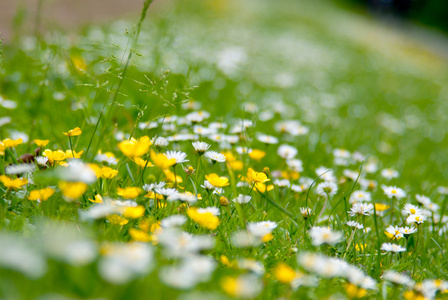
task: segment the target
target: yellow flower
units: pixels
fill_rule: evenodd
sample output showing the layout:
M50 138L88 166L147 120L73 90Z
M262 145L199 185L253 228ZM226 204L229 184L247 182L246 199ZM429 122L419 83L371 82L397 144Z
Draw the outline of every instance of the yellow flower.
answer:
M134 138L120 142L118 145L118 147L123 153L125 155L132 158L133 157L140 157L147 153L149 149L152 144L149 137L148 136L144 136L137 140Z
M252 169L253 168L249 168L247 172L247 179L252 183L263 183L269 181L271 180L269 179L268 179L266 174L262 172L257 172Z
M176 159L174 158L168 159L165 154L161 153L159 154L153 151L151 151L150 154L151 159L156 166L161 169L166 169L176 164Z
M274 189L274 187L275 186L271 185L266 186L265 184L258 182L256 182L254 187L258 192L265 193L267 190L268 192Z
M95 195L94 199L87 199L90 201L94 203L103 203L103 199L101 195L100 194L96 194L98 195Z
M114 214L112 215L107 216L107 218L111 224L123 226L130 222L126 219L119 216L119 215Z
M65 197L69 200L75 200L82 196L87 190L88 186L87 184L80 182L68 182L60 181L58 185L64 197Z
M49 149L47 149L43 152L43 156L47 157L49 162L52 164L56 161L61 161L66 159L67 157L65 152L61 150L53 151Z
M134 199L138 197L141 193L142 192L141 188L137 187L119 188L118 186L117 190L117 194L120 196L121 196L126 199Z
M55 192L55 190L49 187L46 188L37 190L35 190L31 191L29 196L28 197L29 201L30 200L37 201L35 200L45 201L52 196Z
M177 181L177 183L182 183L183 181L182 177L178 175L175 177L174 173L167 169L164 169L163 171L166 176L166 179L171 182L173 182Z
M274 237L272 233L268 233L270 234L265 234L267 235L263 236L262 240L264 243L268 242L274 238L272 237Z
M164 198L164 196L159 194L155 194L154 192L150 191L151 192L147 192L149 193L144 196L147 198L154 199L158 198L156 199L163 200Z
M252 159L257 160L255 161L260 161L264 156L265 158L266 152L261 150L255 149L254 149L249 153L249 157Z
M5 175L0 175L0 180L4 185L5 187L9 189L11 188L15 189L19 188L28 183L28 180L24 178L25 179L18 178L12 179Z
M126 218L134 219L139 218L143 216L145 212L145 207L141 205L139 205L135 207L127 207L123 215Z
M118 170L115 170L109 167L103 166L105 167L101 167L96 164L89 164L89 166L95 173L97 177L97 178L101 178L110 179L114 177L118 174Z
M0 141L0 155L4 155L5 154L5 150L6 148L2 141Z
M21 138L15 139L17 140L12 140L8 138L6 139L4 139L3 142L4 147L9 148L13 148L23 143L23 140Z
M35 144L39 147L45 147L49 142L49 140L46 140L34 139Z
M154 166L153 165L152 163L147 161L148 160L143 160L142 158L138 157L134 157L132 160L139 166L143 168L148 167Z
M79 127L75 127L77 128L72 129L67 132L63 132L63 134L69 137L74 136L78 136L82 134L82 132L80 128Z
M80 56L74 56L70 59L72 59L72 62L75 67L80 70L85 71L87 70L87 65L84 59Z
M390 206L385 204L379 203L375 203L375 207L376 211L383 211L387 210Z
M83 150L78 152L70 150L66 150L66 152L65 153L67 158L77 158L81 158L81 156L83 152ZM73 156L74 154L74 157Z
M226 277L223 277L220 283L223 290L228 294L234 297L238 297L240 293L243 288L237 278L228 276L224 276Z
M298 273L293 269L285 263L281 263L276 266L276 267L274 271L274 275L279 282L285 283L289 283L293 280L298 276Z
M135 229L136 228L132 228L130 229L129 230L129 234L132 238L133 240L143 242L149 242L152 240L151 236L147 233L141 230Z
M244 167L244 165L242 161L236 160L234 161L228 162L229 165L231 169L237 171L241 171Z
M367 290L361 288L354 285L350 283L348 283L345 285L345 289L350 299L356 298L360 298L364 297L367 293Z
M229 185L229 181L227 177L221 177L214 173L210 173L212 174L205 175L206 180L212 185L215 187L223 187Z
M202 227L211 230L213 230L217 228L220 222L219 218L211 213L212 212L198 212L197 208L193 207L192 207L187 210L187 214L193 221L197 223Z

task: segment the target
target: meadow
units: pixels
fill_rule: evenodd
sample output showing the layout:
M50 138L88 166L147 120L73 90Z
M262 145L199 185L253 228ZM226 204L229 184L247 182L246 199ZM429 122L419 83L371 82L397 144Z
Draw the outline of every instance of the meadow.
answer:
M56 29L31 35L18 32L0 49L0 299L423 299L445 299L448 291L447 229L448 171L448 118L448 62L417 39L361 13L343 8L329 1L174 1L156 8L147 0L138 18L82 27L75 34Z

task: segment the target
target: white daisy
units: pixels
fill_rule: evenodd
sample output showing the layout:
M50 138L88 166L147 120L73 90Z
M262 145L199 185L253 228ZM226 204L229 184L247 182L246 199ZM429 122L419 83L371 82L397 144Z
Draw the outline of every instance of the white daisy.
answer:
M225 156L223 154L213 151L207 151L204 156L208 158L214 162L225 162L226 160Z
M321 182L323 183L319 183L316 188L317 194L321 196L333 196L337 193L338 189L337 185L335 183L331 182Z
M406 248L396 244L388 243L383 243L381 247L381 250L388 252L396 252L394 253L402 252L406 251Z
M204 154L210 147L211 146L207 143L205 142L195 141L197 142L193 142L192 144L196 152L200 155Z
M390 199L394 198L399 199L406 197L406 194L403 189L399 188L395 186L384 186L383 184L382 188L384 192L385 195Z
M359 203L354 203L349 212L350 216L363 215L367 216L371 214L373 211L373 205L369 203L361 203L357 202Z
M281 144L277 150L277 154L281 157L285 159L291 159L295 157L297 155L298 151L297 149L291 146L286 144Z
M169 160L174 158L176 162L176 164L187 162L190 161L186 159L187 155L187 154L181 151L167 151L165 155Z

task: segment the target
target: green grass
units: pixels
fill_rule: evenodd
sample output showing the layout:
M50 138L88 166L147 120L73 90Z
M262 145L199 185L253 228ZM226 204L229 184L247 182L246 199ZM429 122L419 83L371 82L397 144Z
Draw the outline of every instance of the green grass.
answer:
M447 186L448 172L447 144L447 63L418 41L356 12L348 12L328 2L316 3L301 1L207 1L174 2L145 12L151 1L146 1L140 18L81 28L74 37L56 30L38 37L26 36L2 45L0 53L0 114L12 120L1 119L0 139L23 137L24 142L1 156L1 175L20 155L35 151L34 138L51 140L45 148L81 151L84 162L102 164L95 160L98 151L113 153L119 162L111 168L118 170L117 177L90 182L85 194L68 203L58 185L65 177L58 172L65 167L49 165L32 173L34 182L15 190L0 186L0 299L150 299L230 298L232 285L228 278L254 273L255 278L249 285L261 284L261 290L248 296L260 299L351 297L347 282L362 286L346 273L329 278L304 266L296 257L309 251L343 259L377 281L374 289L367 291L366 298L399 299L408 290L419 291L419 285L407 287L388 283L381 277L386 270L395 270L419 282L447 278L445 218L447 197L437 187ZM182 118L193 111L185 108L188 103L197 103L211 116L199 124L206 127L213 121L229 124L220 134L232 135L231 128L241 123L241 118L253 121L255 125L244 130L236 143L225 145L205 136L184 141L172 141L165 147L150 149L162 153L171 150L185 151L190 162L176 165L176 172L182 179L177 190L202 194L202 199L191 205L161 200L162 207L157 207L143 193L133 200L144 208L144 215L123 225L114 225L107 218L83 219L82 214L97 206L88 200L99 194L105 198L125 200L117 194L117 187L139 187L166 179L159 167L141 168L119 150L118 143L130 137L168 137L193 132L193 124L169 121L170 116ZM164 277L167 267L193 261L192 257L172 257L155 231L145 227L144 222L154 224L171 215L185 215L188 207L219 207L219 227L211 230L201 227L189 217L181 229L195 235L205 235L215 244L195 254L213 260L211 268L196 284L186 284L195 274L191 265L183 282L188 288L178 289ZM111 252L109 242L130 246L132 228L147 232L153 241L144 243L153 255L150 264L118 284L100 270ZM279 144L287 144L299 150L296 157L304 163L299 178L311 178L315 183L301 193L278 186L262 194L252 187L237 186L249 167L268 176L268 185L285 176L289 166L277 154ZM383 233L389 225L404 226L406 217L400 213L406 203L418 205L415 194L423 194L440 206L408 239L402 238L392 242L407 247L407 251L392 255L378 249L384 243L392 241ZM346 212L352 206L348 201L353 191L361 189L364 179L375 181L376 186L370 189L372 202L391 205L384 215L350 217ZM233 236L237 232L246 232L247 222L276 221L272 240L245 248L236 247ZM191 143L196 140L208 142L212 151L230 151L242 164L242 170L234 170L226 163L213 164L203 157L200 163ZM320 219L326 196L317 195L316 186L324 181L314 171L321 166L334 170L339 193L330 197ZM319 284L296 287L282 282L275 270L282 261L311 280L319 277ZM314 246L309 231L312 226L326 226L343 233L343 240L333 245ZM211 194L202 187L206 173L228 177L229 183L220 195ZM307 134L296 136L275 130L276 122L296 119L310 130ZM32 190L53 187L56 193L41 204L27 199ZM400 200L386 198L381 185L402 187L408 195ZM252 195L249 204L221 206L220 196L233 200L239 194ZM238 146L266 151L266 156L258 161L236 151ZM346 149L351 153L348 165L335 164L334 149ZM278 145L267 145L256 139L258 132L278 137ZM255 259L265 270L263 275L244 266L243 259ZM349 220L358 221L371 231L356 230L350 243L352 229L344 224ZM398 171L399 177L387 181L379 172L388 168ZM83 133L70 140L62 133L79 126ZM300 207L313 208L313 215L307 220L301 216ZM139 123L161 121L154 129L140 129ZM353 161L353 153L358 151L366 156L365 162ZM361 171L361 175L350 178L344 170ZM118 274L125 274L121 267L132 265L132 259L118 266ZM196 171L190 176L183 168L191 165ZM368 174L370 163L376 163L378 170ZM355 245L367 244L365 251L357 251ZM144 267L144 258L134 253L134 257ZM16 102L17 108L7 108L10 99ZM154 163L147 150L142 158ZM293 177L290 184L298 184L300 179ZM273 118L263 119L270 112ZM326 269L333 263L326 261Z

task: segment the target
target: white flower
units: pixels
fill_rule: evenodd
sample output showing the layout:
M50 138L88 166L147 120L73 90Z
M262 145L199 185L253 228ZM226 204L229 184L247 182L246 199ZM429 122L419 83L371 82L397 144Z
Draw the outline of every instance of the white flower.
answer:
M349 221L345 224L347 225L354 228L359 229L363 229L364 227L363 225L355 221Z
M416 200L424 206L426 207L430 205L432 202L429 197L422 195L415 195Z
M176 228L164 228L164 229L156 233L159 242L164 248L164 254L168 257L177 258L190 257L199 254L203 250L212 249L214 246L214 240L212 237L204 235L194 235L180 230Z
M182 193L174 192L169 195L167 199L169 201L175 201L177 200L185 202L194 203L198 200L196 196L190 193Z
M9 175L14 175L26 173L32 173L36 168L35 164L30 164L24 163L22 164L13 164L5 167L5 173Z
M346 276L350 266L346 261L336 258L331 257L327 257L323 255L315 253L306 253L301 253L298 257L298 262L303 268L309 272L316 273L316 274L325 278L344 277Z
M399 227L397 226L393 226L391 225L386 228L386 234L389 238L398 239L403 237L403 235Z
M292 171L299 172L303 172L303 162L301 160L297 159L288 159L286 162L288 166Z
M383 243L381 247L381 250L388 252L396 252L394 253L402 252L406 251L406 248L396 244L388 243Z
M315 171L317 175L318 176L325 181L336 182L336 178L334 174L333 170L330 169L322 166L318 168Z
M210 159L214 162L225 162L226 160L225 156L223 154L213 151L207 151L204 156Z
M416 214L421 214L422 212L420 208L414 205L410 204L406 204L404 205L403 214L409 214L407 215Z
M289 187L291 183L290 182L289 180L285 179L280 179L282 180L277 179L275 181L274 179L274 184L278 186L279 187Z
M251 196L240 194L239 193L238 197L234 198L232 201L236 203L244 204L248 203L251 199Z
M417 228L413 227L406 227L408 226L399 228L399 231L404 235L409 235L416 232L417 230Z
M211 206L213 207L199 208L198 207L197 212L201 214L206 213L211 213L212 215L216 216L220 215L220 211L218 207Z
M103 154L100 150L96 156L95 155L95 160L102 163L107 163L111 165L116 165L118 161L113 154L109 153L105 153Z
M89 166L78 159L73 159L68 162L68 167L59 167L58 173L61 179L65 181L74 182L83 182L89 184L94 183L97 179L96 175L93 169L89 167Z
M166 147L169 143L170 142L166 139L168 138L161 137L157 137L153 142L156 147Z
M262 238L268 234L269 234L277 227L277 223L270 221L262 221L260 222L252 223L248 223L247 227L248 231L256 237L261 238Z
M373 211L373 205L369 203L361 203L357 202L359 203L354 203L349 212L348 212L352 217L356 215L370 215Z
M46 166L48 161L48 158L43 156L37 156L35 159L38 164L42 166Z
M183 215L172 215L170 216L165 218L161 220L161 227L164 228L170 228L181 227L187 220L187 218Z
M421 214L412 214L407 217L406 222L409 224L416 224L418 225L423 223L427 218L427 217Z
M323 244L328 244L332 246L336 244L341 242L344 238L343 237L343 233L338 231L332 231L330 228L326 227L312 227L309 232L309 234L312 240L312 244L315 246L319 246Z
M210 145L204 142L195 141L197 142L193 142L192 144L194 148L197 153L202 155L203 154L210 148Z
M268 144L277 144L279 142L277 138L276 137L263 134L258 134L257 137L258 140L263 143Z
M300 210L301 214L304 218L308 218L312 213L312 209L307 207L300 207Z
M391 270L386 270L382 276L383 279L392 283L406 286L411 287L416 283L408 276L404 274Z
M242 259L238 260L238 268L245 270L248 270L260 276L264 275L265 271L265 268L263 264L259 261L252 259Z
M105 255L99 262L98 267L100 275L107 281L116 284L123 284L139 276L143 276L149 272L153 263L153 250L148 244L138 243L126 243L120 244L116 243L107 245L107 250Z
M317 194L321 196L333 196L337 193L338 189L337 185L335 183L331 182L323 182L319 184L318 184L316 188Z
M351 203L362 202L370 202L371 200L371 195L370 193L365 191L358 190L356 191L355 191L351 194L349 202Z
M176 162L176 164L181 163L187 162L190 161L185 158L187 157L186 153L185 153L181 151L169 151L165 154L168 159L169 160L174 158Z
M146 192L153 191L157 188L157 189L164 188L166 184L166 183L162 181L163 182L149 184L145 184L143 187L143 188Z
M184 117L187 119L187 120L193 123L199 123L210 117L210 113L206 111L201 110L201 111L194 112L190 113Z
M406 197L406 193L400 188L393 186L384 186L383 184L382 188L386 196L390 199L394 198L399 199Z
M381 176L389 180L394 178L398 178L399 174L398 171L397 171L393 169L383 169L381 172Z
M285 144L281 145L280 145L277 151L277 154L281 157L285 159L291 159L295 157L297 155L298 151L297 149L289 145Z

